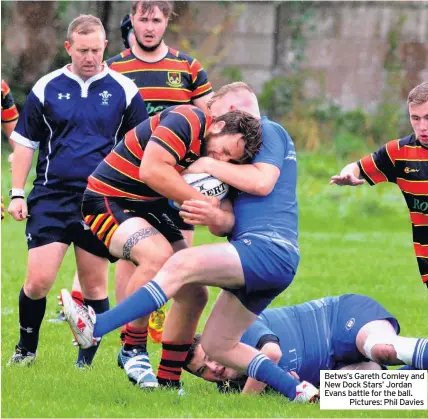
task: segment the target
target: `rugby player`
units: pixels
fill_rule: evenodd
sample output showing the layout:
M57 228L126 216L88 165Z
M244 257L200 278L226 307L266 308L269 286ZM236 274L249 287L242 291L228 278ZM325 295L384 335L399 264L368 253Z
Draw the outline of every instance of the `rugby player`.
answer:
M212 88L206 72L196 59L165 45L164 35L172 14L172 5L167 1L134 1L132 5L131 14L122 20L121 31L126 50L115 56L106 60L106 64L112 69L132 79L136 84L146 104L149 116L153 116L167 107L180 104L193 104L206 112L206 104L212 95ZM121 333L124 345L118 356L118 364L123 367L125 361L145 348L148 334L154 342L160 342L163 335L163 348L158 375L159 381L171 379L171 374L164 364L169 362L170 348L175 346L180 347L181 341L175 342L174 325L171 320L165 322L166 331L163 331L166 307L161 307L150 316L148 326L146 319L123 326ZM127 296L126 289L129 279L135 271L135 265L129 261L119 260L116 267L115 282L116 301L120 302ZM194 226L183 222L177 211L167 208L168 216L180 230L187 244L191 247L194 237ZM171 310L173 316L184 319L199 317L203 308L201 304L179 306L174 302ZM73 296L77 302L80 297L77 288L73 287ZM207 301L207 289L199 294L205 293L204 301Z
M129 18L122 21L121 30L126 50L106 61L110 68L134 80L146 104L150 117L168 107L181 104L193 104L206 112L206 104L212 95L212 88L206 72L196 59L166 45L164 41L165 32L172 15L172 5L167 1L133 1ZM130 351L146 344L148 336L154 341L159 343L164 336L163 343L169 347L174 344L173 326L165 324L166 332L163 332L166 307L162 307L150 316L148 327L145 321L135 322L122 328L122 337L130 356ZM117 303L121 301L127 296L126 289L129 279L135 271L135 265L129 261L119 260L116 267L115 282L115 291ZM180 230L187 244L191 247L194 237L194 226L184 223L176 211L168 207L168 216ZM176 307L172 308L173 316L179 316L185 319L200 316L201 305L185 305L189 312L183 312ZM163 366L168 357L168 349L163 348L158 376L161 381L168 378L170 374ZM123 365L123 360L119 354L119 365Z
M202 336L202 345L211 358L257 380L268 384L291 400L311 402L319 396L314 386L306 382L300 382L256 349L239 342L242 335L274 298L288 287L295 275L300 257L297 241L297 209L296 186L297 168L294 144L285 129L263 117L262 122L263 146L250 164L234 165L224 161L212 162L214 155L203 158L201 166L210 173L239 190L233 202L223 201L221 208L203 200L185 200L179 213L188 223L208 225L211 232L219 236L228 235L229 243L206 245L185 249L170 257L151 281L110 311L97 315L90 309L76 305L66 290L61 291L65 315L78 342L85 347L93 344L94 340L135 318L148 314L185 289L189 291L194 284L217 286L223 289L209 318ZM235 83L223 87L211 99L209 106L213 116L235 109L245 110L260 119L257 97L245 83ZM196 329L196 323L176 325L183 339L187 339L187 345L183 344L181 356L171 357L169 368L179 376Z
M1 80L1 125L4 132L8 139L13 151L14 146L13 141L10 140L10 136L14 129L16 125L19 115L18 111L15 104L13 96L7 83L3 80ZM1 196L1 219L5 218L4 217L4 209L3 196ZM13 159L13 152L8 156L8 160L10 163Z
M428 82L424 82L410 91L407 100L410 120L414 133L403 138L389 142L373 153L356 162L346 165L338 175L332 176L329 184L356 186L363 184L367 181L371 186L383 182L395 182L402 192L409 210L413 233L413 245L422 281L428 288L428 153Z
M370 370L383 369L382 365L406 365L425 370L428 366L428 340L403 337L398 336L400 328L397 319L388 312L381 304L367 296L349 294L335 297L327 297L292 306L264 310L242 336L241 341L259 350L280 366L283 370L296 373L301 380L307 381L318 387L320 383L320 371L346 369ZM200 335L196 335L185 362L185 370L208 381L217 382L220 392L238 388L244 393L261 393L266 385L226 367L207 356L200 342Z
M254 155L260 146L260 121L245 112L235 111L227 113L215 119L208 117L198 108L191 105L179 105L165 110L140 124L126 135L123 141L110 153L89 178L88 187L84 195L82 209L86 223L115 257L132 261L137 267L129 282L128 291L132 292L151 280L172 253L185 247L183 236L167 215L168 203L166 198L180 202L186 199L204 199L211 202L213 198L206 197L187 184L179 174L195 160L202 151L219 159L238 161ZM128 378L142 387L156 387L158 382L151 369L145 344L136 348L122 348L121 357ZM192 286L177 295L177 299L198 307L200 312L207 301L204 288ZM197 326L197 318L186 319L192 328Z

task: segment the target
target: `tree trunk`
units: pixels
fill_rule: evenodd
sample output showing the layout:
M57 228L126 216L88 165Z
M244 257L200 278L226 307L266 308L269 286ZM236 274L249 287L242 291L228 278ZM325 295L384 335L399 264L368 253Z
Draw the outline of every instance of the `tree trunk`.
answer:
M41 2L31 1L20 2L15 2L10 14L10 20L4 37L3 54L4 60L6 53L9 70L7 72L9 79L13 79L14 82L23 85L33 85L39 77L51 69L52 63L58 51L57 38L55 27L57 1L45 1Z

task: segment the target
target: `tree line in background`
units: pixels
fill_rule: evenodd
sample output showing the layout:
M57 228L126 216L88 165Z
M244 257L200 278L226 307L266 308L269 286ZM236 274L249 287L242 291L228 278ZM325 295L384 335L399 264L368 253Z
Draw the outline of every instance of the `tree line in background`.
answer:
M305 91L305 78L315 75L305 68L307 39L302 28L315 31L313 2L277 2L277 14L287 17L287 30L280 33L282 37L288 37L288 52L293 58L285 70L280 68L278 60L284 53L284 39L277 39L274 60L279 70L273 78L265 83L259 95L261 108L266 115L284 125L293 138L299 150L331 152L339 157L349 157L406 134L409 130L404 103L396 99L405 85L398 53L398 41L405 18L400 20L389 36L389 49L384 65L387 72L389 89L380 93L381 99L376 111L370 113L360 108L349 111L343 110L322 91L315 96L308 97ZM2 2L2 76L10 85L19 109L23 106L26 96L36 80L42 75L66 64L69 58L63 47L68 20L69 1ZM196 46L190 35L195 29L193 17L199 12L197 6L185 1L175 1L174 6L177 15L169 26L168 42L201 61L208 72L214 86L244 79L239 67L223 67L222 60L228 52L223 35L232 28L242 12L242 4L224 1L220 3L226 10L224 20L210 31ZM105 55L112 56L122 49L119 31L120 20L127 11L129 5L123 3L122 15L113 10L113 3L109 1L93 1L85 4L85 13L92 13L102 19L110 43ZM323 80L319 80L319 86L323 85Z

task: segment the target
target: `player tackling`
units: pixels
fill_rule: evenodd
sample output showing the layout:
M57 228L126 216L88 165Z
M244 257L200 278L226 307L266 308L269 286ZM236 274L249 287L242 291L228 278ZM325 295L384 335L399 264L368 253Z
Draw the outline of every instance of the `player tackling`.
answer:
M295 275L300 256L297 242L296 155L293 142L285 130L280 125L262 118L263 147L250 164L236 165L206 157L195 171L209 173L243 192L239 192L232 202L223 201L221 208L203 200L188 200L183 203L180 214L188 223L208 225L212 233L219 235L228 235L229 243L206 245L180 251L168 259L156 276L143 287L106 314L96 316L90 308L78 307L65 289L62 294L65 315L79 344L86 346L93 345L97 338L132 320L152 312L178 293L184 286L188 289L197 284L221 287L222 291L208 320L202 336L202 345L207 354L213 359L272 387L291 400L307 402L317 400L318 394L317 389L307 382L301 383L257 350L239 342L242 335L274 298L288 287ZM247 111L259 118L257 98L250 88L242 82L222 87L213 97L208 105L214 117L234 109ZM180 332L187 338L190 346L195 328L185 325ZM183 344L183 355L187 353ZM177 362L175 368L183 365Z

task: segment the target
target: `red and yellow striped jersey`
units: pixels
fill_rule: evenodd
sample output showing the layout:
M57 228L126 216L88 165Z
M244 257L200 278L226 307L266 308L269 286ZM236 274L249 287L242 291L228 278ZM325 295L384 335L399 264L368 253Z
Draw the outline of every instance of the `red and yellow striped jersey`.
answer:
M4 123L11 122L19 118L19 114L15 104L12 94L8 85L4 80L1 80L1 122Z
M392 182L397 184L402 192L408 207L412 224L414 248L416 256L423 283L428 283L428 149L422 146L414 134L402 139L391 141L372 154L363 158L357 163L361 170L361 174L371 186L382 182Z
M145 62L136 57L130 49L124 51L120 54L105 61L107 65L112 69L132 79L137 86L145 102L150 117L170 106L181 104L190 104L193 100L204 96L212 92L212 87L210 83L206 72L197 60L187 55L173 49L169 48L168 53L162 60L153 63Z
M176 162L175 169L180 173L200 156L202 141L212 121L210 117L205 116L202 110L192 105L180 105L174 107L170 107L158 114L144 121L126 134L124 139L108 154L89 178L87 190L103 196L152 201L163 197L139 179L139 168L144 155L144 151L149 141L154 141L175 157Z

